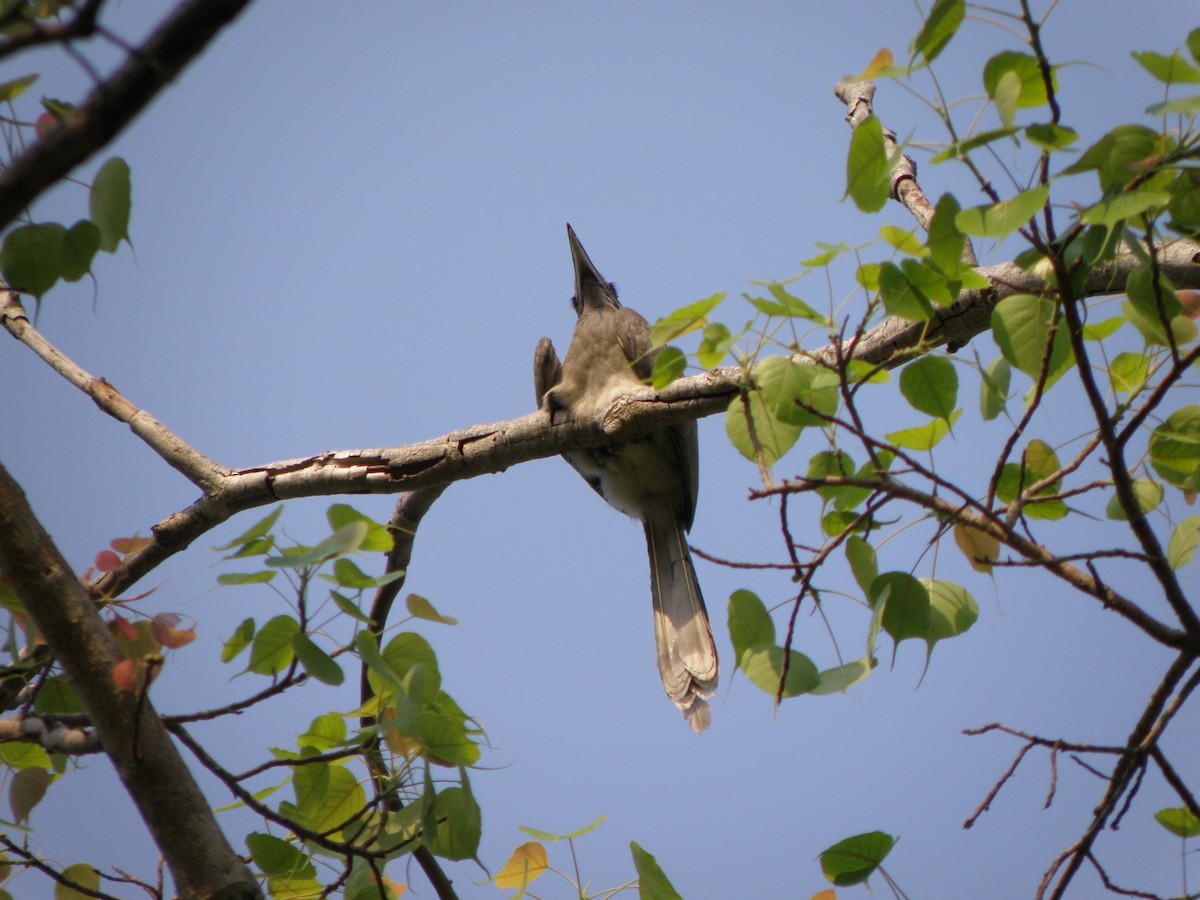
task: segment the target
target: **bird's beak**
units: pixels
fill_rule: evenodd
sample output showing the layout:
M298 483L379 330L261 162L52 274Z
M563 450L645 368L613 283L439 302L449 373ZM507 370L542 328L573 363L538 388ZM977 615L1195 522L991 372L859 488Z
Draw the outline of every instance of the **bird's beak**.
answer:
M599 272L591 261L569 222L567 229L575 277L575 297L580 311L586 306L599 307L607 305L619 306L612 288Z

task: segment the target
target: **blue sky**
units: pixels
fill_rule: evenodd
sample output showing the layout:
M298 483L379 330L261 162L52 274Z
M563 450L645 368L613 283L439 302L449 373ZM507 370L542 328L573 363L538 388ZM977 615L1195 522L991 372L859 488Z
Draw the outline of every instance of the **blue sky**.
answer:
M354 4L257 4L107 151L126 157L134 174L133 249L99 261L96 282L52 291L38 324L63 351L225 465L242 466L330 449L397 445L532 411L532 346L546 334L564 351L573 325L567 221L626 303L651 319L719 290L732 294L717 316L735 327L751 316L737 298L752 278L791 278L819 241L868 242L885 222L911 225L897 205L869 218L841 199L848 131L831 87L888 45L902 57L919 20L912 4L867 0L838 4ZM844 836L879 828L902 838L886 867L911 897L1031 895L1048 861L1079 835L1102 788L1094 777L1062 761L1055 804L1045 812L1046 758L1034 753L972 831L960 827L1019 748L1007 738L963 738L961 729L997 720L1038 733L1120 743L1165 663L1110 616L1042 578L974 575L949 546L937 558L938 572L972 590L983 614L972 633L940 646L918 691L925 653L910 645L847 696L794 699L780 709L733 671L724 611L731 591L748 586L774 605L790 596L787 578L697 564L725 663L712 730L696 738L662 693L655 668L642 529L599 502L562 460L543 460L452 487L425 520L407 586L461 621L458 629L420 627L438 651L448 691L486 726L491 746L472 782L484 812L483 862L495 872L524 837L518 824L562 833L609 815L576 849L593 889L631 878L630 839L651 850L684 897L806 897L825 886L814 856ZM0 343L0 455L74 566L82 571L111 538L139 532L195 499L195 489L14 342ZM1141 3L1135 17L1075 0L1055 10L1044 38L1061 71L1065 118L1088 142L1161 97L1127 51L1175 48L1197 21L1192 2ZM210 707L257 687L214 662L219 646L245 615L264 621L284 608L269 592L216 587L212 552L262 514L250 513L217 530L148 578L152 606L195 617L201 639L172 658L153 695L164 713ZM101 759L54 787L33 816L37 847L64 864L86 859L149 875L155 860L140 823ZM727 559L781 559L776 510L745 501L758 476L729 446L719 417L700 422L701 488L692 544ZM1149 778L1119 834L1103 836L1098 850L1120 883L1178 892L1178 845L1148 819L1172 797ZM352 687L308 690L243 719L198 732L233 769L259 759L268 743L287 745L316 712L355 706ZM948 97L979 95L982 62L1018 40L997 27L972 20L936 69ZM882 83L876 110L904 138L936 141L945 137L929 110L906 89ZM38 70L41 95L77 99L88 76L65 56L8 61L0 81ZM944 469L970 479L999 432L963 426ZM850 270L797 288L818 308L861 310ZM964 206L982 201L963 171L917 157L930 196L954 189ZM326 499L289 504L282 523L298 541L320 538ZM84 190L65 185L35 207L36 218L72 222L87 211ZM125 3L113 9L112 29L136 41L155 19L153 4ZM834 656L819 620L801 618L800 647L826 666ZM475 865L451 867L464 896L500 896ZM843 645L861 640L862 615L832 600ZM780 477L801 472L819 445L814 434L777 467ZM896 540L892 565L908 568L926 534ZM1179 750L1200 733L1189 712L1167 746ZM373 496L349 501L382 521L393 501ZM919 423L901 408L873 410L881 422ZM826 590L854 592L849 575L831 569ZM49 886L24 877L20 897L49 897ZM543 897L570 897L565 885L540 884ZM1006 259L1005 248L982 247L985 262ZM115 52L86 50L106 70ZM996 352L984 338L974 343L985 362ZM1099 890L1087 872L1076 895ZM959 108L966 126L980 103ZM560 845L550 863L571 865Z

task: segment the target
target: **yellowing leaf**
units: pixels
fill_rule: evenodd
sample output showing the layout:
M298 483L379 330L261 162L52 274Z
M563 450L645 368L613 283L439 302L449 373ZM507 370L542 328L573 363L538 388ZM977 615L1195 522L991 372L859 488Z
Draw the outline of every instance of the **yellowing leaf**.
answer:
M71 883L76 884L93 892L98 892L100 885L99 873L90 865L86 863L76 863L63 870L62 875ZM54 895L55 900L87 900L96 894L85 894L63 883L59 882L55 884Z
M956 544L976 571L987 573L991 571L993 562L998 559L1000 543L998 539L983 532L960 523L954 526L954 537Z
M865 69L858 80L870 80L876 77L879 72L891 68L894 63L894 54L889 48L885 47L879 50L874 56Z
M443 615L437 611L429 600L417 594L410 594L406 600L406 608L410 615L422 619L449 625L458 625L458 619Z
M20 770L12 779L9 788L9 801L14 821L18 823L27 821L32 810L42 799L50 782L50 773L41 767L31 767Z
M545 871L547 867L547 854L543 845L535 841L524 843L516 849L493 880L497 887L506 890L522 890Z

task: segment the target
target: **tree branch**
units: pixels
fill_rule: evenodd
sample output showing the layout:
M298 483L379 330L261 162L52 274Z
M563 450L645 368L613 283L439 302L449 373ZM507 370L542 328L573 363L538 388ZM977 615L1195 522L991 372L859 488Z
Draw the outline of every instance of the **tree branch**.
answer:
M646 387L620 397L606 413L594 419L552 423L543 411L504 421L474 426L419 443L379 449L328 451L302 458L272 462L239 470L218 469L217 485L191 506L167 517L152 528L152 542L96 582L92 590L114 597L168 558L189 546L196 538L240 512L285 499L352 493L395 494L496 473L522 462L636 437L664 426L725 411L745 374L737 367L724 367L678 380L657 391ZM1054 294L1048 283L1010 263L978 270L994 283L988 290L964 292L953 305L937 311L929 323L890 318L858 339L800 354L797 359L832 366L837 359L857 359L891 368L916 357L931 345L949 341L959 344L990 328L990 309L1004 298L1019 293ZM1200 245L1178 240L1162 247L1159 256L1165 274L1179 287L1200 287ZM1086 288L1089 295L1120 293L1139 264L1134 254L1126 253L1092 273Z
M256 881L221 833L208 803L176 749L149 701L115 685L111 672L121 656L93 602L31 510L20 488L0 465L0 569L64 669L90 717L117 772L167 860L182 897L227 900L261 897Z
M119 134L204 47L249 4L250 0L188 0L180 4L108 80L101 84L61 123L8 165L0 176L0 228L6 227L45 190L52 186Z

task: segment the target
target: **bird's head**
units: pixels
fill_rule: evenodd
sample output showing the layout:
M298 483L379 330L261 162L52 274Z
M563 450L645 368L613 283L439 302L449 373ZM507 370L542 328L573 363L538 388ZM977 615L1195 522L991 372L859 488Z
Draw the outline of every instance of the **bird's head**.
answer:
M577 316L583 316L585 309L620 308L615 285L605 280L591 261L571 226L567 224L567 230L575 276L575 292L571 302Z

